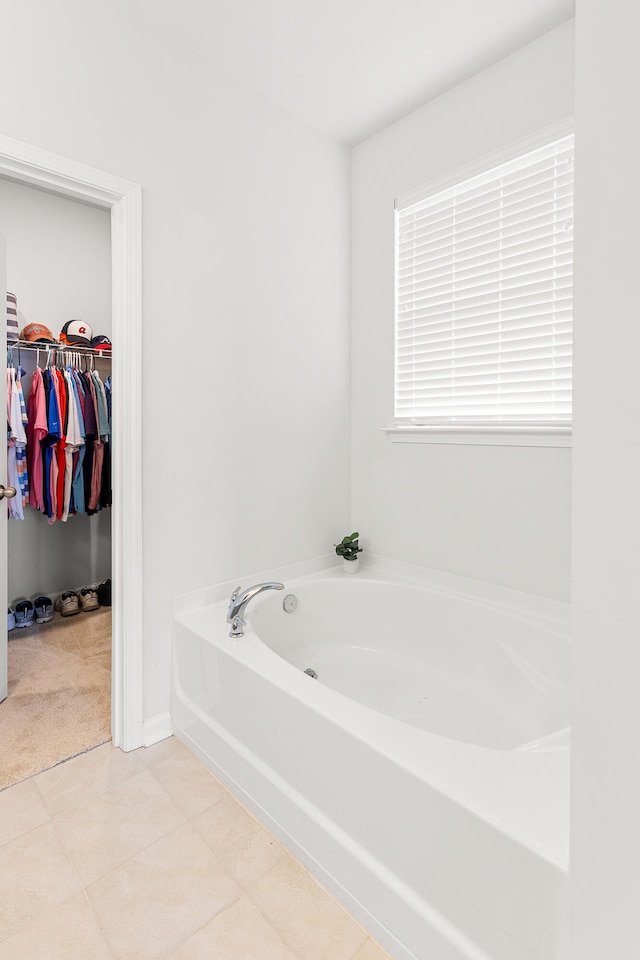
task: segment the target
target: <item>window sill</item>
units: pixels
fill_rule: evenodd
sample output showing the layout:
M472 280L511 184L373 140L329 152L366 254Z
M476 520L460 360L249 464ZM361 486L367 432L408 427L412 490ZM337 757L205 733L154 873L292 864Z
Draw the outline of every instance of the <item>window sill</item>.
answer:
M571 428L564 426L552 427L544 426L479 426L443 424L444 425L397 425L381 428L393 443L475 444L499 446L525 446L570 447L572 442Z

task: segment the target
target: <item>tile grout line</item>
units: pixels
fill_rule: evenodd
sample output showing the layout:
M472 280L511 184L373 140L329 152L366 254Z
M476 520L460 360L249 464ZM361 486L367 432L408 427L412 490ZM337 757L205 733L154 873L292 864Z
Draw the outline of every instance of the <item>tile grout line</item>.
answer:
M294 947L285 938L270 918L252 896L247 881L239 879L232 871L231 866L219 852L213 848L205 836L193 821L208 810L229 797L282 851L275 863L267 867L258 875L253 876L250 882L251 885L265 876L286 856L290 857L320 891L323 896L327 897L362 934L362 941L348 960L353 960L369 940L383 955L388 956L384 950L370 934L291 852L264 826L255 814L251 811L232 793L230 789L211 772L203 762L175 737L190 759L194 759L214 783L222 788L226 795L213 802L202 810L189 816L188 821L199 836L239 886L242 892L281 940L299 960L306 960L306 957L300 957ZM233 904L230 903L214 917L218 916Z
M86 901L88 902L104 936L105 936L101 922L94 909L87 892L86 886L80 876L77 868L67 849L59 832L53 818L52 817L51 823L57 839L67 859L71 866L80 888ZM110 953L113 952L109 944Z
M70 866L79 889L70 894L62 903L66 902L81 890L84 901L88 903L93 918L110 955L116 960L119 956L99 915L89 892L92 886L139 856L151 847L167 839L188 825L213 856L215 861L234 882L238 892L211 917L191 931L163 957L168 957L207 925L213 923L244 898L263 919L273 933L296 960L307 960L294 946L250 893L250 888L280 864L285 856L290 858L319 892L336 906L363 936L348 960L354 960L370 940L386 959L385 952L349 913L286 848L203 764L199 764L213 783L222 789L222 796L190 815L164 784L150 762L142 761L142 754L135 761L127 775L89 798L67 807L54 816L49 812L39 787L35 790L44 808L46 819L36 826L18 836L23 837L49 822L57 842ZM97 802L110 790L117 788L146 769L151 775L151 779L181 816L183 821L96 878L87 883L83 881L59 830L59 821L77 806L90 806ZM277 847L280 853L276 861L258 874L251 876L251 880L240 880L225 859L210 843L195 823L196 818L215 807L227 798L247 816ZM0 938L0 943L28 928L28 924L15 929L7 936ZM53 904L41 911L44 917L63 904ZM196 759L186 747L185 756L189 762ZM216 831L216 836L222 836L222 831Z
M166 958L168 958L185 943L211 923L215 921L223 914L240 901L244 893L241 888L239 895L227 903L211 917L193 930L178 943L170 949L169 953L162 955Z
M41 907L43 916L47 916L60 908L80 892L89 905L92 913L97 923L102 936L112 957L117 960L117 956L114 952L105 930L89 898L85 887L78 873L77 869L60 837L52 818L49 819L14 839L22 838L48 823L50 824L59 846L78 884L78 889L60 902L51 904L47 907ZM14 929L5 936L0 937L0 944L5 942L29 928L30 924L26 923Z
M137 769L133 771L129 771L121 778L116 779L115 781L84 800L79 801L71 804L65 809L71 809L82 804L91 802L122 783L136 773L145 768L141 765L142 761L138 760L136 762ZM74 756L61 761L53 766L34 775L36 782L36 786L40 795L45 808L47 808L47 799L43 793L39 783L37 783L37 777L70 762L101 748L111 743L110 739L101 744L98 744ZM52 819L61 815L64 811L62 810L52 816Z
M103 879L114 871L120 868L147 850L155 844L169 837L173 834L187 825L188 821L185 816L185 820L165 833L146 844L134 853L91 880L85 884L81 881L83 889L87 889L92 885ZM61 837L60 840L68 857L67 849ZM57 818L51 819L55 829L55 820L62 816L60 813ZM180 814L184 816L183 812L179 808L175 802L174 803ZM55 834L59 836L57 829ZM89 803L98 797L92 799ZM103 796L103 793L98 796Z
M195 759L213 782L224 790L224 795L201 810L189 816L188 821L198 836L237 885L240 891L240 895L227 904L212 917L194 931L188 935L182 943L186 942L200 930L219 917L245 896L264 920L277 937L287 948L297 960L304 960L287 940L260 906L252 897L245 882L236 876L229 865L218 850L214 849L194 821L198 817L207 811L221 803L226 799L230 799L236 804L266 833L281 850L277 863L285 856L290 855L286 849L233 794L192 752L185 748L187 755L191 758ZM253 877L251 882L261 878L273 868L274 864L265 869L259 876Z
M57 838L76 876L83 895L89 906L109 951L114 960L118 960L118 954L100 917L89 894L89 887L105 877L115 870L119 869L125 864L156 843L164 839L183 827L184 823L174 828L141 849L121 863L113 867L100 876L86 884L82 880L76 867L56 827L55 818L50 819ZM92 803L107 792L109 788L90 799L87 803ZM127 777L112 786L118 786L131 777ZM136 770L129 776L134 776L142 770ZM138 761L139 766L144 769L143 765Z
M251 884L261 879L274 868L285 856L289 856L310 879L323 896L327 897L362 934L362 941L348 960L352 960L370 939L379 950L383 950L362 926L346 909L313 875L259 820L206 766L199 758L195 757L201 766L216 784L222 786L228 796L261 828L282 851L277 861L258 875L252 877ZM299 960L306 960L306 957L300 957L292 944L288 942L270 918L252 896L246 881L240 879L233 874L230 866L218 851L214 850L211 845L194 822L194 829L212 851L238 884L251 903L278 936ZM202 813L221 802L223 798L213 803L203 810L189 818L189 823ZM194 756L186 747L189 756Z
M335 898L319 882L303 864L249 811L231 792L227 791L236 804L266 833L281 850L281 854L276 861L259 874L252 877L250 882L242 880L232 874L245 896L291 952L299 960L306 960L305 956L300 956L297 950L264 909L254 898L249 888L273 870L285 857L289 857L317 888L322 896L327 898L362 934L362 942L358 944L353 954L348 960L352 960L370 937L368 933ZM213 851L231 874L231 868L217 851ZM194 823L194 828L211 849L209 842Z

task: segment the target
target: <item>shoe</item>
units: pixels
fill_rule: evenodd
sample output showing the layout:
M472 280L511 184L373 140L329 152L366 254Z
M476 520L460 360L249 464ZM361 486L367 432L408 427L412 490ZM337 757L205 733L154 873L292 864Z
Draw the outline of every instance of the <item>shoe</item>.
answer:
M44 596L39 596L34 599L33 603L35 611L35 621L38 625L53 620L54 608L51 598Z
M100 604L99 603L97 591L94 586L82 587L79 594L79 599L80 607L83 612L88 612L99 608Z
M16 624L15 615L13 610L9 606L8 610L7 631L11 631L15 628Z
M106 579L98 585L97 590L98 601L101 606L111 606L111 579Z
M24 628L30 626L34 623L34 611L33 604L27 599L16 604L15 611L15 626L18 628Z
M80 610L79 602L77 593L73 590L69 590L64 592L55 602L55 609L59 611L63 617L78 614Z

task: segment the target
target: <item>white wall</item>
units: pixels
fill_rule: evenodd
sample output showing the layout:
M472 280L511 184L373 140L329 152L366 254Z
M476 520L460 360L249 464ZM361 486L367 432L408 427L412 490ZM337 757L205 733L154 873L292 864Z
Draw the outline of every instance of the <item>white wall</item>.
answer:
M11 95L0 98L0 132L139 183L143 185L143 513L145 718L162 713L169 705L171 599L176 593L326 552L347 523L349 470L348 375L349 153L200 61L196 55L134 18L109 0L24 0L3 10L3 34L7 39L0 62L0 83Z
M111 274L110 215L106 211L0 178L0 232L7 238L7 287L17 295L20 328L31 322L45 323L56 338L67 319L85 318L95 333L111 333ZM42 593L53 596L67 588L77 588L110 577L111 561L110 510L104 510L93 516L78 515L50 526L44 516L31 508L25 508L25 521L8 521L8 593L10 603ZM26 371L25 386L28 391L36 359L34 352L22 351L21 364ZM110 363L102 362L97 365L103 379L110 371Z
M640 772L637 759L640 722L640 461L638 453L640 424L639 325L640 284L638 226L640 219L640 140L636 121L640 78L637 38L640 33L640 7L629 0L579 0L576 21L576 205L575 296L576 306L573 519L573 610L574 632L572 735L572 823L573 957L577 960L628 959L640 956Z
M428 104L353 150L352 429L352 526L360 532L364 545L377 553L559 599L568 599L570 559L570 451L565 448L500 447L393 443L379 430L393 421L393 214L395 197L431 181L573 114L573 23L568 23Z

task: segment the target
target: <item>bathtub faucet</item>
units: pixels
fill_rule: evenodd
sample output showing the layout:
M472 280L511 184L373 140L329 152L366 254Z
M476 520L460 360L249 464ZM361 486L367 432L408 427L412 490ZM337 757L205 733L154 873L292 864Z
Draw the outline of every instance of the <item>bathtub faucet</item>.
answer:
M241 588L239 585L232 593L227 613L226 621L231 624L231 630L228 636L235 638L243 636L243 628L247 622L243 619L246 607L253 598L264 591L275 589L280 590L284 589L284 584L277 582L266 582L257 584L248 588L241 592Z

